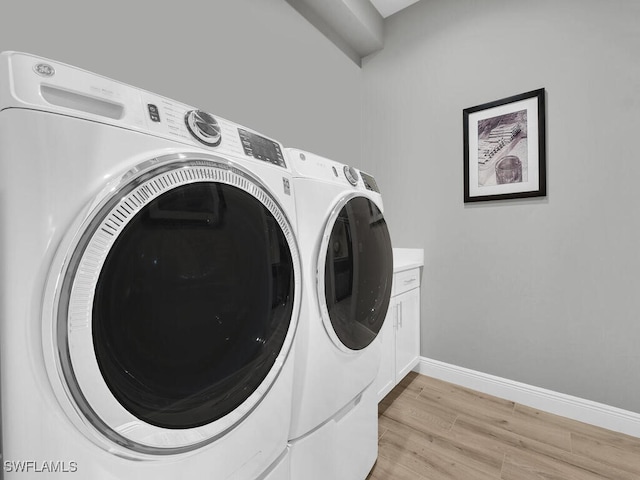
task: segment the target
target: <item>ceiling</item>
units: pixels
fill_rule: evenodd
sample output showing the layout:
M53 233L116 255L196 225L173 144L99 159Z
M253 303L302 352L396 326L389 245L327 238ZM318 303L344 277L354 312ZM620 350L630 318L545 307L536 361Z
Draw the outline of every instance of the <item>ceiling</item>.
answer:
M359 66L363 58L382 49L384 45L384 19L416 2L419 0L285 0Z
M417 2L419 0L369 0L373 5L384 18L385 18L403 9L412 4Z

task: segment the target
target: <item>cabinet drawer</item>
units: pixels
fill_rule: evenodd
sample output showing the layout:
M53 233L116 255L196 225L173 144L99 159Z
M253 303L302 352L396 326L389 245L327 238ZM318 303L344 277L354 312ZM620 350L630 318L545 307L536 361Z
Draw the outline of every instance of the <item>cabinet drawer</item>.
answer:
M420 268L415 268L394 274L393 285L393 294L394 296L418 287L420 286Z

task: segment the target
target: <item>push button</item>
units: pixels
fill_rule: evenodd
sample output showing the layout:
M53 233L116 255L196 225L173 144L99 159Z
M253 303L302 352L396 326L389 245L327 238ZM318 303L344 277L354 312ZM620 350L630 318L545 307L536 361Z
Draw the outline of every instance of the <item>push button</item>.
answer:
M148 109L150 117L150 119L154 122L160 122L159 110L158 109L156 105L152 104L148 104Z

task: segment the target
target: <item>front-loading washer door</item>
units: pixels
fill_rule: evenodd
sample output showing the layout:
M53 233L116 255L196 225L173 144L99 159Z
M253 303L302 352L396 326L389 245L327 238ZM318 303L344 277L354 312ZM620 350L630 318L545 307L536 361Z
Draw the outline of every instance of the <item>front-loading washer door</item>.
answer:
M383 324L390 301L393 270L392 247L386 222L380 209L370 198L356 194L350 194L338 202L328 220L319 251L318 264L318 297L325 328L338 347L348 351L361 350L366 347L375 339Z
M263 397L276 378L289 351L297 320L299 276L299 258L291 226L268 189L248 173L224 160L199 156L193 159L165 159L139 169L102 202L80 232L68 260L61 286L57 310L57 342L62 376L77 407L101 434L126 448L145 453L167 453L187 451L217 439L243 419Z

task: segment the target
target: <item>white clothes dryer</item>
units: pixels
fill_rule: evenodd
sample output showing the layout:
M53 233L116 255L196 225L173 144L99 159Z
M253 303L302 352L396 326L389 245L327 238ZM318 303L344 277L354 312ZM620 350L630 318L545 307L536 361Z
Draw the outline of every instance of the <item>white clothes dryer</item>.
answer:
M310 480L331 478L337 480L363 480L377 458L377 400L371 386L377 374L381 360L381 342L377 335L383 324L390 301L393 266L391 241L383 213L382 199L373 177L350 167L307 152L294 149L285 149L294 173L298 222L298 234L303 270L303 295L296 350L294 393L290 439L292 478Z
M51 478L72 471L89 480L166 480L179 478L288 480L288 440L293 376L293 341L300 307L301 279L290 171L281 144L252 130L188 106L67 65L24 54L6 52L0 55L0 390L3 471L6 480L17 478Z

